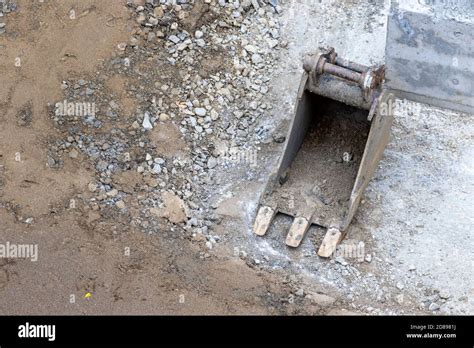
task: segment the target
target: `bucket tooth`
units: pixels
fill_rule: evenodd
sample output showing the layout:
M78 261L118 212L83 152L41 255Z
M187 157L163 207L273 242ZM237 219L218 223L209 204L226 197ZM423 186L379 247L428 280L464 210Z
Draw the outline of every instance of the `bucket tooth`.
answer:
M337 246L342 239L343 235L339 229L335 228L329 228L326 234L318 251L318 255L321 257L327 258L331 256L334 252L335 251Z
M261 206L259 209L253 228L255 234L259 236L261 236L265 235L276 212L276 209L273 209L267 206Z
M295 248L299 246L304 236L311 224L310 224L309 220L303 217L296 217L293 222L289 231L286 238L286 244L291 247Z

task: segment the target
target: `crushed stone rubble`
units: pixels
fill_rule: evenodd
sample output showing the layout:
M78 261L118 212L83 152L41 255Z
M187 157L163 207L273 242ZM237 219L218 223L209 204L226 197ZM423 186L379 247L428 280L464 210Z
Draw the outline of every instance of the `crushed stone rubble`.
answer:
M96 174L94 181L89 183L87 190L90 196L81 198L89 210L126 217L131 224L151 233L159 232L193 239L202 245L201 258L210 257L210 252L221 239L212 228L223 219L214 211L218 206L208 200L217 184L215 178L216 172L236 166L249 167L248 163L230 161L229 153L257 151L261 142L270 136L268 130L258 126L258 121L273 108L268 100L270 76L275 67L276 51L284 45L280 40L279 15L281 9L276 1L238 1L232 2L207 0L203 2L141 1L126 1L136 25L128 41L117 44L117 56L104 64L104 69L98 75L62 81L64 100L49 103L49 113L55 125L65 136L50 145L47 166L57 169L63 167L66 159L77 161L84 160L92 163ZM184 153L157 153L157 145L153 138L167 124L178 130L178 138L184 139ZM125 87L128 96L137 101L136 109L130 113L125 112L118 98L107 88L106 79L118 74L130 81ZM131 188L119 181L125 174L137 181ZM77 106L81 102L85 105L77 112ZM134 200L133 192L139 193Z

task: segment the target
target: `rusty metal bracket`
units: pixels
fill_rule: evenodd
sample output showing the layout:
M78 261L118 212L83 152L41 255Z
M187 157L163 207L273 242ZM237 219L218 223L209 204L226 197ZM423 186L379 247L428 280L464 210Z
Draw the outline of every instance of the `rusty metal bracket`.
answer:
M373 93L381 84L385 76L385 67L370 68L360 64L338 57L333 47L326 49L321 48L315 53L310 54L305 57L303 65L304 69L309 75L312 81L317 83L319 77L325 74L339 78L345 81L353 82L361 88L364 101L371 105L378 94Z

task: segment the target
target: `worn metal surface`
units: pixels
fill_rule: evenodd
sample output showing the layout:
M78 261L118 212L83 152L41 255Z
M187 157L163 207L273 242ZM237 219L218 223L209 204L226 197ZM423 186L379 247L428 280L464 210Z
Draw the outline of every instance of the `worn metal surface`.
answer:
M363 76L364 75L359 72L343 67L326 62L323 66L323 72L326 73L333 75L361 84L363 83Z
M474 25L469 23L461 23L452 19L438 18L424 14L401 10L394 4L389 15L386 50L386 87L391 89L398 97L456 110L474 114Z
M314 100L308 97L308 93L306 93L308 86L308 74L305 72L302 77L299 88L295 109L295 114L292 120L289 133L287 139L285 149L282 156L278 171L278 176L274 179L281 181L282 177L292 162L300 148L303 142L312 120L311 113L315 108Z
M356 63L340 57L337 57L336 60L336 64L343 67L353 70L360 73L366 72L369 68L361 64Z
M317 79L317 82L312 80L308 87L308 88L312 93L336 100L347 105L353 106L360 109L369 110L371 106L371 101L364 98L364 91L360 87L360 85L354 82L345 80L333 75L324 74Z
M345 231L348 227L353 218L358 207L364 191L372 177L382 156L390 137L390 132L393 121L392 109L383 107L393 102L393 95L384 90L374 106L377 110L371 124L370 131L355 183L351 195L349 205L349 209L340 230ZM381 110L387 110L386 114Z

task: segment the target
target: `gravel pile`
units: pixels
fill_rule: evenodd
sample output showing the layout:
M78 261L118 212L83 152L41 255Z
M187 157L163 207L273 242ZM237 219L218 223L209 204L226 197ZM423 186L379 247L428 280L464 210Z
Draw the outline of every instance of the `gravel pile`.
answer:
M268 98L270 76L275 67L276 50L286 45L280 39L279 17L280 7L273 1L269 4L255 0L238 2L211 1L193 2L149 1L127 1L136 25L128 41L118 44L116 57L107 62L96 76L80 79L70 79L63 82L64 100L50 104L50 116L57 128L63 131L64 137L50 146L48 165L53 168L62 168L66 157L75 161L87 161L95 167L96 179L88 185L89 197L81 197L87 209L127 218L129 222L149 233L161 233L177 238L192 238L203 245L202 258L210 257L209 252L220 239L211 228L222 219L214 212L218 206L209 201L209 196L217 189L216 174L230 166L250 167L250 163L226 161L233 154L256 152L262 140L269 137L267 129L255 126L272 108ZM126 95L137 102L134 112L127 114L121 104L121 99L108 89L106 80L117 75L127 78ZM176 130L174 136L163 152L160 136L171 137L170 130ZM178 141L182 143L179 152L172 151Z

